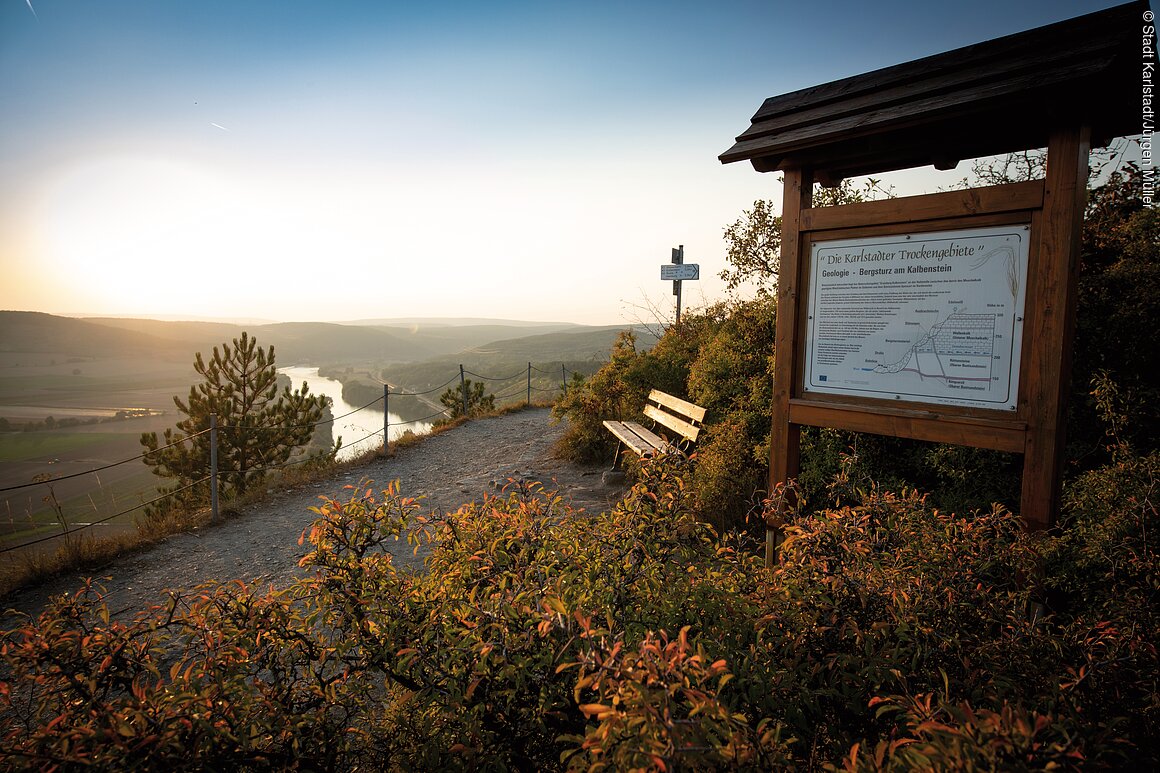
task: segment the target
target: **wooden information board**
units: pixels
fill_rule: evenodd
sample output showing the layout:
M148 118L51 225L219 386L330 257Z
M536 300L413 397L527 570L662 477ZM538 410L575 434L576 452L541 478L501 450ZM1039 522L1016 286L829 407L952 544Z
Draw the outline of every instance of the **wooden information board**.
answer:
M786 171L775 373L770 489L798 475L800 426L816 426L1024 453L1022 514L1029 529L1049 527L1056 511L1066 378L1074 316L1074 271L1078 250L1078 227L1087 168L1085 130L1058 132L1049 150L1047 180L818 209L808 207L809 178L803 170ZM826 332L848 348L819 359L820 299L849 277L821 275L834 257L865 272L859 279L898 285L863 293L843 287L838 304L866 295L868 299L843 313L870 317L856 332ZM864 384L829 385L832 372L862 368ZM898 267L948 265L936 275L943 280L915 280L935 272L895 273ZM958 397L964 386L976 386L975 371L986 372L986 387ZM947 283L948 278L978 279L971 283ZM866 247L876 260L858 260ZM927 245L907 250L907 242Z

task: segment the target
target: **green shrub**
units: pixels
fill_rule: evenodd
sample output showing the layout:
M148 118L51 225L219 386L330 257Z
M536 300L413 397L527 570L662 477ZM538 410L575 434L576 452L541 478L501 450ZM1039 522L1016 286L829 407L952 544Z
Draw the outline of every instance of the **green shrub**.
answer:
M1044 770L1080 770L1089 762L1085 752L1082 730L1073 719L1063 720L1056 716L1006 704L997 710L973 708L969 702L950 703L936 692L913 696L898 696L872 702L880 716L894 716L901 727L897 735L865 749L857 743L841 766L845 771L981 770L1021 771Z
M637 383L631 372L639 358L636 349L635 336L630 329L619 334L610 352L610 361L586 380L579 381L574 378L565 394L558 399L553 409L553 416L557 418L567 417L569 422L561 439L561 450L570 458L587 462L611 459L613 445L610 434L602 426L602 420L628 418L630 407L639 397L642 404L648 390Z
M1079 281L1071 395L1068 420L1069 455L1080 463L1080 470L1096 468L1108 459L1097 451L1104 429L1103 412L1089 392L1093 381L1103 372L1122 388L1132 421L1125 436L1142 455L1160 449L1160 384L1155 375L1160 369L1160 348L1140 338L1156 328L1160 315L1160 296L1154 284L1160 265L1160 212L1143 202L1143 177L1135 164L1126 164L1122 171L1111 175L1105 184L1089 190L1084 226Z
M585 381L572 383L553 408L555 418L568 418L568 424L560 442L560 450L569 458L584 462L611 461L616 440L601 426L605 419L642 420L641 410L651 389L659 389L681 397L685 396L689 365L695 352L701 329L713 321L700 318L686 319L679 328L671 328L649 351L637 352L635 334L630 330L622 331L613 346L609 361Z
M693 478L698 512L721 530L743 526L746 513L759 504L768 478L776 305L770 298L761 298L752 301L721 306L713 310L722 320L703 341L690 368L688 389L692 399L707 408L708 426L697 447L697 463Z
M869 697L893 692L900 684L912 690L933 689L942 671L951 675L958 698L1008 694L1024 681L1023 668L1039 652L1024 614L1026 599L1015 578L1029 563L1018 520L1001 509L966 520L938 512L914 493L897 496L872 490L860 503L812 516L803 515L786 526L782 557L771 582L773 590L759 624L763 645L774 649L793 678L780 677L780 703L794 708L786 723L834 755L853 737L877 735L883 728L868 706Z

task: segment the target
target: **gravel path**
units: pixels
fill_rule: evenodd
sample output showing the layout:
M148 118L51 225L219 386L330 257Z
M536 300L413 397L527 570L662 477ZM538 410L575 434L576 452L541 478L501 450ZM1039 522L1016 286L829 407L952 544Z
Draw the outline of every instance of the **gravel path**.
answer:
M564 426L551 424L549 409L534 409L497 417L475 420L398 451L393 458L375 460L362 467L344 471L330 480L288 490L276 490L264 502L241 509L239 515L220 525L173 536L146 550L130 555L98 570L63 576L42 586L16 594L0 606L35 614L50 596L75 590L86 575L98 579L107 588L109 608L115 612L131 614L158 602L166 589L191 587L207 581L256 580L282 586L301 574L297 564L311 545L297 545L301 534L317 516L308 509L319 504L319 496L343 497L343 487L370 480L377 491L397 478L404 496L422 496L425 509L447 512L502 488L510 479L542 482L546 489L557 491L574 506L594 513L606 510L624 494L623 488L603 485L599 467L582 467L553 457L552 449ZM421 566L421 561L402 543L395 560L402 565Z

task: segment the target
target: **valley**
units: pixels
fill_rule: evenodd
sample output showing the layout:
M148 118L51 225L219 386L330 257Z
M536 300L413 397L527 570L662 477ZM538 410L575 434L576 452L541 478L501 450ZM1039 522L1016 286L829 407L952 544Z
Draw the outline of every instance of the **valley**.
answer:
M199 378L193 367L195 357L248 331L264 347L273 345L279 367L301 366L307 371L292 370L297 387L304 372L341 382L340 406L362 406L382 397L384 381L398 394L390 396L389 411L401 422L428 419L440 410L440 392L458 387L460 364L502 404L525 401L550 402L573 374L591 375L604 361L621 328L495 320L373 320L356 323L276 323L244 326L218 322L181 322L141 319L73 318L37 313L0 311L0 550L97 522L91 533L134 528L143 503L156 496L162 481L140 461L142 432L162 432L181 418L172 398L186 395ZM377 421L362 418L381 429L382 405L378 405ZM358 439L339 429L347 443Z

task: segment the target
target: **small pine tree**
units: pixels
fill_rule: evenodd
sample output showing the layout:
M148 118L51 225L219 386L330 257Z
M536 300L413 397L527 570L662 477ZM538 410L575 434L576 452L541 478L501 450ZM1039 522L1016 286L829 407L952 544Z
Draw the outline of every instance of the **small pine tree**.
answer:
M307 445L331 400L325 396L309 394L306 383L293 392L288 386L278 395L274 347L264 350L245 332L230 345L215 346L208 364L199 351L193 367L204 380L191 388L186 403L174 395L175 407L187 417L177 423L176 430L166 429L161 441L154 432L144 433L140 440L146 450L144 460L158 476L176 479L176 483L162 492L176 494L154 512L163 512L177 506L198 506L208 501L210 457L210 414L217 415L219 490L223 499L241 495L262 480L272 468L287 462L297 450Z
M473 382L468 378L462 387L451 387L441 394L440 401L448 410L450 419L456 419L464 414L464 405L463 394L465 388L467 395L467 404L468 416L473 416L495 410L495 396L491 394L485 394L485 385L481 382Z

